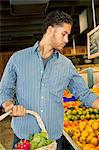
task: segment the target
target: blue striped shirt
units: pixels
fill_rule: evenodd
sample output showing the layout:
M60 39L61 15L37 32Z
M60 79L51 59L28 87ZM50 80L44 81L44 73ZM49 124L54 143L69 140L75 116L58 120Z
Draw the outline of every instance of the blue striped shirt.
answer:
M90 107L93 101L95 100L96 96L92 93L85 87L85 83L81 76L80 77L75 68L69 59L64 56L57 51L55 51L50 59L47 63L45 69L44 68L43 61L40 55L38 46L38 42L36 42L36 43L33 47L27 48L23 50L15 52L11 57L8 62L5 69L0 85L0 104L2 104L5 100L9 99L13 101L15 91L16 89L16 96L17 104L22 105L26 108L35 111L39 113L43 121L48 132L49 138L54 139L59 139L62 134L63 126L63 117L64 111L62 103L62 98L64 89L68 89L73 93L75 97L80 99L81 101L85 103L86 106ZM40 132L40 129L35 118L31 115L27 115L23 117L13 117L12 120L12 127L15 134L21 139L28 139L29 135L35 133Z

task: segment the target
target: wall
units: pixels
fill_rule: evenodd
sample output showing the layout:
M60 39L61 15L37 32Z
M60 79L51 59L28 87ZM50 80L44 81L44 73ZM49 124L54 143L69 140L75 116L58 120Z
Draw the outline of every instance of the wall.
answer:
M0 80L1 78L6 64L13 52L3 52L1 53L0 54Z

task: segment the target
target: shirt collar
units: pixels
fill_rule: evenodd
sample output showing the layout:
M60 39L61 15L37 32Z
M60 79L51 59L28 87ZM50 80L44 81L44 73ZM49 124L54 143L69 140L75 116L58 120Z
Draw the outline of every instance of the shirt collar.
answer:
M39 43L39 41L38 41L34 44L33 49L33 53L37 51Z
M57 58L58 60L59 56L59 52L55 49L53 55L54 56L58 57Z
M33 52L37 52L39 47L39 41L38 41L34 44L33 48ZM59 55L59 52L55 49L52 57L56 56L58 60Z

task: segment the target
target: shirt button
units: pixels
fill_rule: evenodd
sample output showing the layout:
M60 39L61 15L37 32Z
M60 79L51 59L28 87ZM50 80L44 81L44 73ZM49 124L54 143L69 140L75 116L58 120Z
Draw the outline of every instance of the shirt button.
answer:
M42 83L42 86L44 86L44 83Z
M40 111L43 112L43 110Z
M41 72L42 73L43 73L42 69Z
M43 97L42 95L41 99L45 98Z

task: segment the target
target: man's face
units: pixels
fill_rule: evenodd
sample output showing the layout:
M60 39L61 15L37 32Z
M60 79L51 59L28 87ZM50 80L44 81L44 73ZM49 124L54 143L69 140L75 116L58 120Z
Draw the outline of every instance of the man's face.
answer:
M72 25L68 23L63 23L63 25L61 26L58 25L53 27L53 31L51 41L53 49L54 48L60 51L61 53L63 49L66 44L67 42L68 44L68 36L71 32Z

